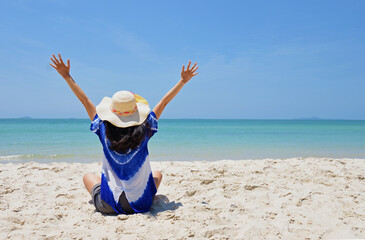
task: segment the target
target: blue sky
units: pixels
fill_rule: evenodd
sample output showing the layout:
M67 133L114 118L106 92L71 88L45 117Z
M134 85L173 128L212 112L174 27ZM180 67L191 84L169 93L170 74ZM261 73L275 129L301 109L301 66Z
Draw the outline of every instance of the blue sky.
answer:
M255 119L289 119L315 116L332 119L365 119L365 26L365 1L165 1L31 1L5 0L0 2L0 83L0 118L30 116L36 118L87 118L86 112L58 73L48 65L51 54L60 52L64 58L70 58L72 76L96 106L104 96L110 96L118 90L130 90L145 97L153 107L179 79L181 66L191 60L199 64L199 74L188 83L163 113L162 118L232 118Z

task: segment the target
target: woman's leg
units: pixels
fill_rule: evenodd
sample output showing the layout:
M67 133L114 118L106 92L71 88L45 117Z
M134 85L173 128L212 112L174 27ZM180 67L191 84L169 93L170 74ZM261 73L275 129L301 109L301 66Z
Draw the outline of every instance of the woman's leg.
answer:
M162 180L162 175L160 171L153 171L153 176L156 188L157 189L158 189L160 184Z
M86 173L83 177L83 181L86 188L91 195L92 188L96 185L96 184L101 183L101 177L93 173Z
M111 206L105 202L100 198L100 185L96 185L101 183L101 178L97 175L93 173L86 173L83 177L83 181L85 186L88 191L92 196L91 197L93 201L93 203L96 209L102 213L107 214L115 214L115 212Z

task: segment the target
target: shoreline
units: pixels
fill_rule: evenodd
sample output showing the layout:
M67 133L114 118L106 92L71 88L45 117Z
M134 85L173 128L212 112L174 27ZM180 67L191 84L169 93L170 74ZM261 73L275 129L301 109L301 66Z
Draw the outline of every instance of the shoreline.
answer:
M34 162L16 163L0 163L0 206L1 214L0 218L2 235L11 239L26 238L30 239L47 238L51 239L68 238L152 239L173 238L253 239L334 238L365 238L365 159L333 158L311 158L197 161L151 161L152 169L161 171L164 177L150 212L142 214L111 216L105 216L96 211L90 202L91 198L83 186L82 175L87 172L100 172L101 162L87 163L71 163L63 162L41 163Z
M12 155L0 156L0 165L13 164L40 163L38 164L51 164L55 163L64 164L70 164L74 163L85 164L91 164L100 163L102 160L102 153L98 157L93 156L91 162L89 157L78 161L76 157L69 157L72 159L65 161L63 156L58 156L57 154L40 156L39 159L37 154L14 154ZM291 160L320 159L324 160L328 159L339 160L365 160L365 157L344 157L322 156L311 156L277 157L270 157L252 158L228 159L216 159L208 160L204 159L192 160L179 160L181 159L173 160L162 160L155 156L151 156L150 163L155 162L161 163L168 162L209 162L232 161L254 161ZM46 161L50 159L55 161Z

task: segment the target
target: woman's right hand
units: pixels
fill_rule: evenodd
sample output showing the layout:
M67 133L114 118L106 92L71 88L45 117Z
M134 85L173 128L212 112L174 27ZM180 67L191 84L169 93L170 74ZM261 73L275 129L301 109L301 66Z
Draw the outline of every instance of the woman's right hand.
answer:
M195 71L199 68L196 63L191 67L191 70L190 67L191 61L189 61L188 65L186 70L185 71L185 66L183 65L181 73L181 80L183 83L187 83L191 78L198 74L199 73L195 73Z
M62 59L60 54L58 54L59 58L59 60L53 53L51 60L53 63L54 64L50 63L51 66L56 69L59 74L64 78L66 79L66 78L70 77L69 70L70 72L70 62L69 58L67 61L67 65L64 63Z

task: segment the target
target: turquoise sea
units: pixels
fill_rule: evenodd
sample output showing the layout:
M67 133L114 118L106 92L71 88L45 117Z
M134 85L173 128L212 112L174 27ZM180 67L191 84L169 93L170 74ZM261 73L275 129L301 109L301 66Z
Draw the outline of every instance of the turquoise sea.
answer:
M236 159L252 159L275 158L304 157L312 156L316 157L353 158L365 158L365 121L359 120L227 120L177 120L161 119L159 123L159 132L149 141L149 149L151 161L178 161ZM102 156L102 150L96 135L89 131L90 121L85 119L0 119L0 163L32 161L45 162L61 161L72 162L91 162L100 161Z

